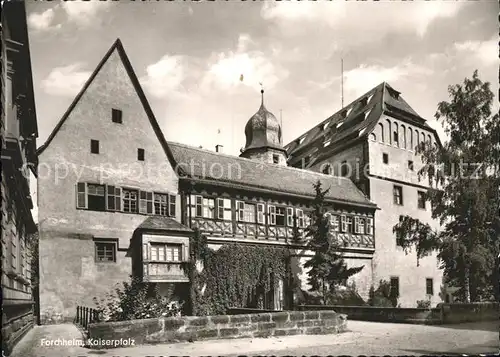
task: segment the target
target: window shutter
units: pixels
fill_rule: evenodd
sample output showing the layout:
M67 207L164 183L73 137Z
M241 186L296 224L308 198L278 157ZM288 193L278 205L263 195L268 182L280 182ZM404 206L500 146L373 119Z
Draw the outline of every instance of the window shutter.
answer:
M120 211L122 210L121 199L121 195L122 191L120 187L115 187L115 209L116 211Z
M303 210L301 209L296 209L297 223L297 227L302 228L304 227L304 217Z
M216 211L216 216L215 218L219 219L223 219L224 217L224 200L221 198L217 198L215 203L216 205L215 209Z
M176 215L176 195L169 194L168 197L168 212L170 217L175 217Z
M357 217L355 217L354 224L354 231L355 233L359 233L359 218Z
M223 199L224 203L224 210L223 219L226 220L231 221L232 219L232 218L231 199Z
M143 244L143 260L148 260L148 244Z
M115 209L115 197L114 199L115 193L115 187L113 186L106 185L106 209L112 211Z
M87 184L85 183L78 183L77 186L77 208L87 208Z
M146 210L147 214L153 214L153 193L151 192L147 192L146 195L146 200L147 198L146 205Z
M366 220L367 228L367 234L373 234L373 218L369 218Z
M198 217L203 217L203 197L198 195L196 196L195 197L196 207L195 216Z
M293 208L289 207L288 206L286 210L287 214L287 224L289 227L293 227L294 223L293 225Z
M268 213L269 217L268 224L273 225L277 224L276 223L276 207L272 205L269 205L268 208Z
M147 193L144 191L139 191L139 213L146 214L147 212Z
M244 202L240 201L236 201L237 216L237 220L241 222L244 221L244 206L245 206Z
M304 228L305 228L309 227L311 223L311 219L308 213L305 213L304 216Z
M265 224L264 209L264 204L260 203L258 204L257 205L257 222L260 224Z
M343 215L341 217L341 232L346 232L347 230L346 217L347 216Z

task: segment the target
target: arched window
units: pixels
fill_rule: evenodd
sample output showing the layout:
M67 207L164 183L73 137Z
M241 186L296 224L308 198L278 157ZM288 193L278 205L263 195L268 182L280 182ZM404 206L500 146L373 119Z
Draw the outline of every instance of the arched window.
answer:
M408 148L407 147L406 138L406 129L405 125L401 125L401 129L400 133L401 143L402 145L400 146L404 149Z
M384 127L382 123L380 123L378 124L379 128L379 137L381 142L383 143L384 141Z
M399 147L399 132L398 123L396 122L394 123L393 134L393 142L395 146Z
M414 146L413 145L414 141L413 136L413 131L411 127L409 127L408 130L409 145L409 149L412 150L414 150Z
M372 132L370 135L370 139L373 141L376 141L376 134Z
M428 143L431 144L432 142L431 136L432 135L428 134L427 139Z
M419 134L418 130L415 130L415 148L418 147L420 140Z
M324 174L331 175L333 173L333 169L332 165L331 165L328 163L322 165L322 173Z
M391 139L392 132L391 128L392 129L390 120L387 119L386 122L387 127L387 131L386 131L388 135L387 136L387 142L388 144L392 144L392 137Z

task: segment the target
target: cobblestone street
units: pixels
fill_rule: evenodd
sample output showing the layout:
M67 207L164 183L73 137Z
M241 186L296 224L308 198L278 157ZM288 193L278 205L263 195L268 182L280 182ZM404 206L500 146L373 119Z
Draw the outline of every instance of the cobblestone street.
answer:
M74 346L63 347L49 346L42 346L42 340L48 341L59 339L70 340L82 338L79 330L72 324L45 326L37 326L17 345L12 355L14 357L31 357L52 356L56 357L79 356L128 356L132 357L170 355L187 355L191 356L212 355L228 356L247 355L430 355L488 354L498 353L499 347L498 321L441 326L434 326L348 321L348 332L337 335L275 337L268 338L202 341L186 343L140 346L107 350L90 350L86 348Z

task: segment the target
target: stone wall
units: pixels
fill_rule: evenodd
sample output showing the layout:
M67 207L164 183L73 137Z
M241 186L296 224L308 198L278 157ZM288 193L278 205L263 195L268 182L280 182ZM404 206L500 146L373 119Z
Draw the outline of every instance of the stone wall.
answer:
M299 307L299 310L313 311L324 310L328 311L333 310L341 314L346 314L349 319L354 320L404 323L427 324L452 324L468 322L491 321L499 319L499 303L483 303L457 304L439 304L438 307L430 309L420 308L392 308L380 307L340 306L332 305L328 306L320 305L304 305Z
M145 344L166 343L212 339L228 339L232 338L280 336L306 334L331 334L345 332L347 324L346 316L332 311L290 311L283 312L252 314L228 315L197 317L162 318L91 324L88 329L88 337L93 340L134 340L135 345ZM105 348L111 348L114 346L101 346Z

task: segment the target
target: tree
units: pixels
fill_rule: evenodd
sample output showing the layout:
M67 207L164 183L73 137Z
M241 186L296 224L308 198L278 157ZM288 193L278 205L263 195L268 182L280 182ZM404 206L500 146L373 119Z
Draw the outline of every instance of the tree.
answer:
M421 155L424 167L418 172L419 176L427 177L430 187L425 197L431 203L432 217L439 220L444 229L437 231L433 230L429 225L408 216L401 216L399 222L393 228L399 244L408 252L412 247L416 248L417 260L436 251L444 273L445 282L459 288L456 294L459 300L467 302L488 299L494 295L498 298L498 283L499 277L498 264L500 233L500 123L498 113L492 116L492 105L494 96L488 82L482 83L476 70L471 79L465 79L462 85L449 86L450 101L439 102L435 118L442 121L449 140L443 146L431 145L427 142L419 145L416 151Z
M306 248L314 252L314 255L306 262L304 266L308 270L308 282L311 286L310 291L316 292L320 294L324 304L326 304L327 292L333 292L336 284L345 281L350 277L362 270L364 266L352 268L348 268L342 256L341 251L342 246L335 237L331 234L329 217L326 214L325 197L330 189L322 190L322 183L319 181L314 184L315 196L313 204L314 209L311 215L311 223L306 229L306 237L307 241Z

